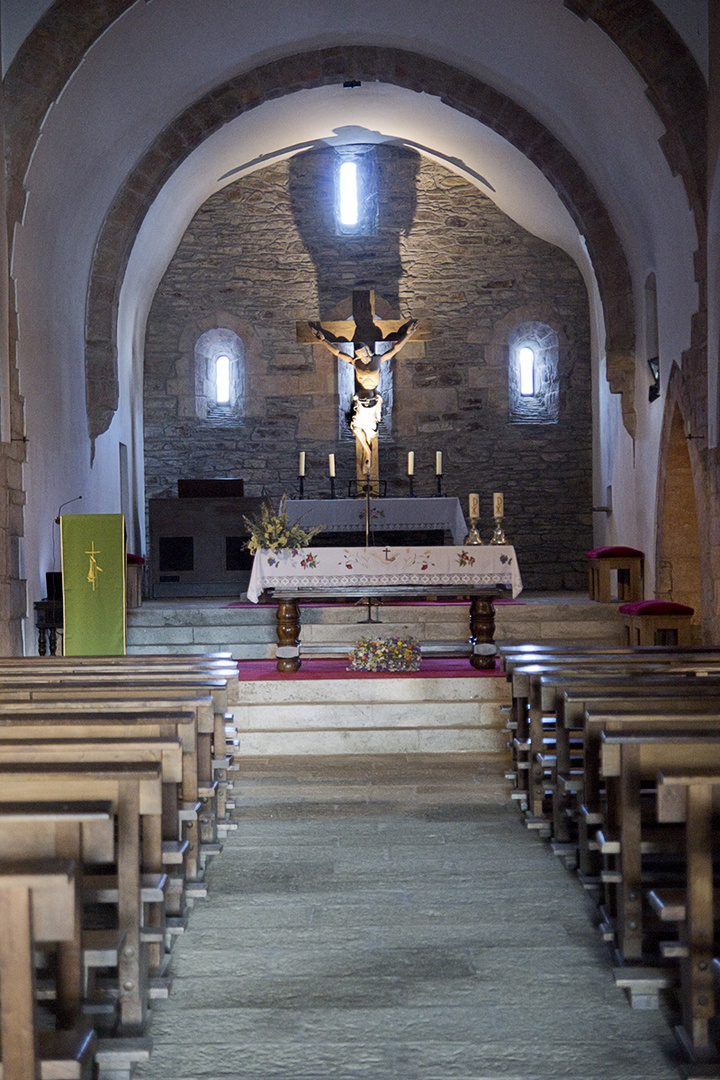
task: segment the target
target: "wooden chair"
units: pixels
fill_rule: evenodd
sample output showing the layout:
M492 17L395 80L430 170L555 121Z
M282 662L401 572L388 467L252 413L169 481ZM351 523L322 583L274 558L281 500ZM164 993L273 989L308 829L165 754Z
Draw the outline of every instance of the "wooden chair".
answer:
M637 549L620 545L594 549L586 553L589 583L589 596L591 600L603 603L613 602L611 573L617 572L617 601L634 601L643 599L644 553Z
M658 600L642 600L620 605L619 612L623 619L626 644L633 646L690 646L692 638L691 620L695 610L690 606L670 601Z

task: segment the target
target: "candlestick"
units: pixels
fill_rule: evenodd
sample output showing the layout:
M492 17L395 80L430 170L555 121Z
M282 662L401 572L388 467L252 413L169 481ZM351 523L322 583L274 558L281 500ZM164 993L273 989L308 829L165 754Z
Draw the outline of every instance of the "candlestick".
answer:
M438 451L436 454L436 464L435 469L436 475L441 476L442 474L442 452Z
M299 454L298 477L305 477L305 470L306 452L302 451Z
M334 478L336 474L335 469L335 454L330 452L328 461L329 473L330 478Z
M331 475L330 480L330 489L331 499L335 499L336 495L335 488L335 477Z
M407 474L410 478L414 476L414 458L415 456L413 451L408 452Z
M442 473L436 473L437 489L437 493L436 491L437 496L442 496Z
M469 493L469 515L471 519L478 519L480 510L480 502L478 493Z
M415 497L414 488L414 479L413 475L409 475L409 497Z
M299 498L304 500L304 476L300 474L299 481Z
M502 517L495 517L495 528L490 543L493 545L505 545L507 542L502 526Z
M503 493L493 493L493 518L502 518L504 515L504 498Z

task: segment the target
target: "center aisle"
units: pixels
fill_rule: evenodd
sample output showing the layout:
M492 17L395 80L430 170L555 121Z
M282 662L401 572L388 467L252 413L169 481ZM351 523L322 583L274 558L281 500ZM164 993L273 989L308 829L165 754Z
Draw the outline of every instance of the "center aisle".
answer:
M156 1005L151 1031L154 1047L150 1061L133 1075L145 1080L573 1080L678 1080L679 1066L669 1019L663 1012L636 1012L614 985L609 958L593 925L584 891L542 841L522 828L517 810L503 799L501 779L468 757L355 758L263 760L244 763L235 785L238 825L208 869L209 893L193 910L188 930L173 950L174 983L169 1000Z

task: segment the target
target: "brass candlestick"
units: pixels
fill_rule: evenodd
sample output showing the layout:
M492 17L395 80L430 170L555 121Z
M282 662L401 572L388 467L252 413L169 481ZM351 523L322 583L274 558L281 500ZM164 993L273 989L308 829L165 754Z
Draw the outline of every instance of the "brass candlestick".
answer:
M470 528L466 537L465 536L464 545L473 546L482 545L483 543L478 531L477 526L478 517L470 517Z
M502 525L502 517L495 517L495 528L490 543L492 545L503 545L507 544L507 540L506 540Z

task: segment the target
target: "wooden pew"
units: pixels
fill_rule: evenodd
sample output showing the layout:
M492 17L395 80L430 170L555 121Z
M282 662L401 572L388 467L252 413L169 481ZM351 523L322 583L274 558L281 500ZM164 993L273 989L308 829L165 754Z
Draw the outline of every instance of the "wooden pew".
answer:
M198 773L205 790L201 795L205 802L216 801L215 824L208 841L215 842L218 821L225 832L233 826L227 816L228 770L232 763L228 756L226 729L232 722L232 715L228 710L229 685L238 686L237 668L216 668L210 675L197 665L142 665L76 664L60 670L56 664L50 673L42 663L34 661L13 667L8 664L2 672L2 692L11 698L14 690L19 695L27 695L36 700L50 699L57 695L67 696L71 688L76 698L86 698L96 693L117 694L137 697L141 694L156 698L171 695L180 699L185 695L211 695L213 700L213 721L211 729L205 715L198 717Z
M71 767L49 764L0 766L0 791L8 802L46 802L94 800L111 801L117 821L118 922L125 939L118 964L118 978L121 1027L127 1032L138 1033L144 1028L148 1000L147 981L147 953L141 942L141 874L143 869L156 873L162 871L161 833L160 826L162 809L161 768L159 764L130 762L111 765L81 764Z
M631 696L651 692L658 697L664 689L668 695L688 695L709 696L720 690L720 671L717 678L710 676L699 679L689 664L677 671L658 671L652 664L648 667L636 665L627 668L621 664L608 667L603 665L588 669L545 669L530 673L528 750L530 779L528 792L529 812L536 820L546 817L544 809L546 785L545 780L546 766L540 756L547 752L547 741L551 739L556 746L558 712L564 693L573 691L578 695L583 693L610 698L612 694ZM563 770L568 766L565 758L562 762Z
M35 984L35 946L44 942L73 942L77 929L76 864L71 860L24 860L20 862L0 864L0 1020L2 1034L2 1080L91 1080L96 1036L91 1026L77 1021L76 1025L65 1030L40 1032L37 1024Z
M44 740L58 738L96 738L179 737L182 742L182 773L181 798L190 808L197 806L199 790L197 756L197 713L190 709L175 708L178 702L136 701L95 701L78 702L69 699L65 701L0 701L0 741L7 739ZM201 881L199 866L199 842L191 808L186 836L166 835L166 839L183 849L180 861L187 882Z
M678 1037L691 1058L695 1060L717 1059L717 1051L710 1034L709 1025L715 1014L715 991L712 961L717 954L714 931L718 916L713 877L713 813L720 804L720 769L701 766L693 768L666 767L660 770L657 777L657 813L659 822L680 822L684 824L685 866L685 887L681 908L676 904L673 914L681 926L681 947L680 953L682 1024L677 1030ZM661 889L651 893L651 901L660 914L668 912L668 900Z
M641 790L645 787L654 785L659 771L680 767L720 767L720 730L715 734L670 731L652 734L627 731L603 735L602 752L602 769L608 788L606 799L619 843L616 895L617 927L616 938L619 955L623 961L640 961L643 955L643 907Z
M692 668L697 672L709 672L720 666L720 653L716 650L680 650L673 648L632 649L599 647L590 649L557 647L546 649L527 646L518 647L504 647L503 661L507 677L512 686L512 700L509 724L513 761L514 797L527 809L528 802L530 762L535 759L541 748L542 730L536 725L532 732L530 702L531 688L542 675L551 672L565 672L569 675L576 669L585 673L626 669L631 671L642 668L648 671L657 671ZM535 792L532 810L534 817L542 816ZM532 746L532 733L538 741Z

